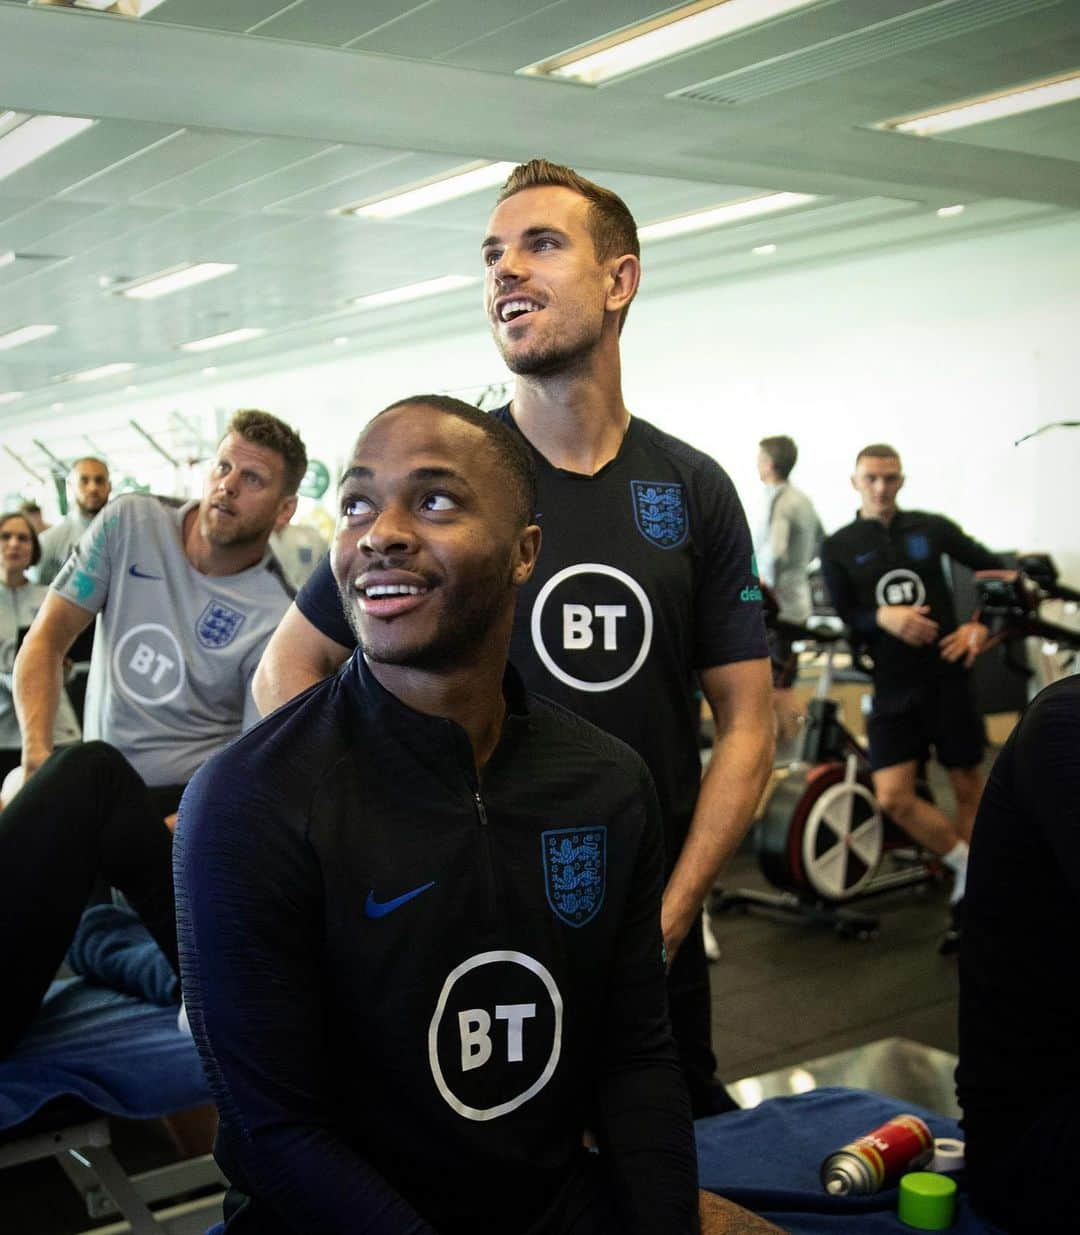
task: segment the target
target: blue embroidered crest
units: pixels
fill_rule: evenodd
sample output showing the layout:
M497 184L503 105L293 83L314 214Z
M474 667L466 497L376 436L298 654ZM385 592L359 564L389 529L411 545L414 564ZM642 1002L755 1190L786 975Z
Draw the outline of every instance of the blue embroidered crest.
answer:
M593 828L550 830L542 833L541 840L546 891L549 903L557 917L571 927L582 927L597 914L603 902L606 883L606 825Z
M688 516L684 489L681 483L633 481L631 485L636 526L643 537L658 548L665 549L677 548L684 543L688 532Z
M247 616L218 601L212 600L205 607L196 624L196 634L201 644L207 648L220 649L231 643Z
M910 559L917 561L929 559L931 551L929 539L924 533L910 533L905 536L905 546Z

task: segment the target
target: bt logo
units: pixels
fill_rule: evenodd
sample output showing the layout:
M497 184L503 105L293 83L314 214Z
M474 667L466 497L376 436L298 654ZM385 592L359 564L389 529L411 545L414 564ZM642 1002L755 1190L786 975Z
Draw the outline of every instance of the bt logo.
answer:
M131 628L117 643L113 658L113 675L122 692L139 703L150 706L161 706L176 697L183 687L186 673L183 653L175 636L167 627L157 623L146 623Z
M586 693L613 690L630 680L643 667L651 646L654 620L652 607L642 586L625 572L606 564L582 563L561 569L544 584L533 603L530 624L533 645L542 663L559 682Z
M875 599L878 606L895 605L919 606L925 603L926 596L925 587L921 578L915 572L908 569L899 568L888 572L880 578L876 586Z
M442 988L428 1032L429 1063L437 1090L450 1107L463 1118L485 1122L512 1112L533 1098L548 1084L557 1067L561 1051L563 1006L560 992L550 972L540 962L523 953L501 950L476 954L452 970Z

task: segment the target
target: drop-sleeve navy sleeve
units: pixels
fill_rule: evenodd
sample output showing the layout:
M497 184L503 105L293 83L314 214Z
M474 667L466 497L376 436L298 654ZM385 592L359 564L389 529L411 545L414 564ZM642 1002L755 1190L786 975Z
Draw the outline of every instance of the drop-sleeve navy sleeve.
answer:
M304 617L324 635L346 648L355 647L356 639L344 615L340 596L331 570L329 554L325 554L296 597L295 603Z
M830 543L827 539L822 549L821 566L829 596L838 615L860 642L866 640L877 627L877 607L858 607L855 586L845 566L830 550Z
M184 795L177 827L174 860L182 982L189 1020L221 1119L216 1155L233 1184L256 1201L269 1229L313 1235L435 1235L431 1228L364 1158L342 1141L329 1114L334 1082L327 1051L326 1010L323 992L322 881L318 864L305 836L305 820L286 817L279 787L253 786L240 761L218 757L199 772Z
M1003 564L1000 558L980 542L967 534L955 523L947 518L940 517L942 550L952 558L974 570L1000 569Z
M601 1158L611 1183L611 1193L626 1235L691 1235L698 1231L697 1166L689 1102L668 1019L660 912L664 865L659 808L651 778L642 768L641 797L648 813L611 977L607 1024L598 1090Z

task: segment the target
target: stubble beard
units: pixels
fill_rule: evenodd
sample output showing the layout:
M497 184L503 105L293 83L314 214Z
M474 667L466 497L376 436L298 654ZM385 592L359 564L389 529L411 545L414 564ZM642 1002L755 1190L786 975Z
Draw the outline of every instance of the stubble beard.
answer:
M530 377L552 377L566 374L584 365L600 340L600 330L591 335L582 329L576 338L562 339L547 345L539 344L533 349L514 352L496 332L495 337L496 345L508 369L517 376Z

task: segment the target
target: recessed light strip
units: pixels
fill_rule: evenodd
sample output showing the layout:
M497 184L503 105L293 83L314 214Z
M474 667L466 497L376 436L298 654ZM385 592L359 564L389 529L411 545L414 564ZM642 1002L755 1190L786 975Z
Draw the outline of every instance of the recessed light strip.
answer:
M267 331L262 328L238 328L233 330L179 344L181 350L192 352L200 352L241 343L264 335Z
M238 268L236 264L208 262L198 263L187 263L132 281L111 289L115 293L134 299L146 300L155 299L232 273Z
M820 0L698 0L657 18L636 24L553 58L524 67L520 72L532 75L553 76L594 85L717 40L733 33L814 3Z
M658 240L740 222L818 201L815 195L781 192L746 199L656 222L639 228L638 235L641 241Z
M475 284L480 280L473 276L448 275L398 287L352 299L349 303L359 308L375 308L440 294Z
M22 397L23 392L19 391L12 391L8 392L0 393L0 404L6 404L14 401Z
M486 163L472 164L463 169L399 192L357 205L342 208L341 212L359 218L384 220L394 218L468 195L501 184L516 165L509 162Z
M68 381L85 382L98 380L128 372L136 367L133 362L116 362L72 373L66 376Z
M1080 71L990 95L984 96L953 105L948 108L911 117L888 121L877 127L918 136L928 136L1042 108L1080 98Z
M56 325L35 324L22 327L0 335L0 351L11 349L51 335L59 329Z
M28 118L0 136L0 181L92 126L96 122L90 119L52 115L36 115Z

